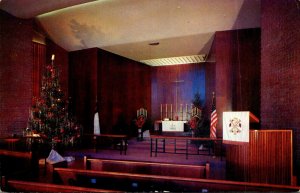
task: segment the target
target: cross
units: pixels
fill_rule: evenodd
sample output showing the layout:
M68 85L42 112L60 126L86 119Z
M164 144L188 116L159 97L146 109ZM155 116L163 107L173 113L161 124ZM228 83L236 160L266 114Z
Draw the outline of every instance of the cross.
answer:
M176 114L178 111L178 103L177 105L178 101L178 88L177 84L179 83L183 83L185 81L183 80L174 80L176 81L171 81L176 84L175 87L176 85L175 90L175 98L176 110Z

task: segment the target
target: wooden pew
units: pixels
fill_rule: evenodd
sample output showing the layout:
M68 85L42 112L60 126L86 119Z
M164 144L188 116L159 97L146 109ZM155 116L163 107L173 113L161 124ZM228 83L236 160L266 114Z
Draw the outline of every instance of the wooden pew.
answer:
M64 185L59 185L46 183L36 182L23 181L15 180L8 180L5 185L4 191L9 192L117 192L115 191L102 189L90 188L74 186Z
M38 169L38 160L34 155L32 152L21 152L6 150L2 150L1 148L0 153L0 165L1 165L0 169L1 177L4 176L16 177L20 178L23 177L25 178L31 175L37 175Z
M204 165L199 166L195 165L188 165L168 163L160 163L148 162L136 161L114 160L97 159L87 158L85 155L84 160L84 168L89 170L106 171L118 172L131 173L143 174L158 175L171 176L184 177L205 178L209 178L210 165L208 162Z
M217 191L266 191L289 192L296 192L300 190L300 186L279 185L232 181L209 179L191 178L168 176L141 174L126 173L89 170L82 169L60 168L54 168L54 172L56 183L61 183L67 185L71 183L79 186L88 187L109 189L113 189L117 191L160 191L183 192L201 192L206 191L210 192Z

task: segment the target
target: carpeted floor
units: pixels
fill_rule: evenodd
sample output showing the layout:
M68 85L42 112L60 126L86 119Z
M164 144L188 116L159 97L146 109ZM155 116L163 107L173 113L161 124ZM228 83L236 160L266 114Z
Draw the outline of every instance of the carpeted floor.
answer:
M71 151L65 152L64 156L73 156L77 163L75 167L81 167L82 160L84 156L89 156L94 158L111 159L122 160L145 161L165 163L172 163L194 165L201 165L207 162L211 163L210 164L210 178L217 179L225 179L225 168L226 164L225 157L220 157L212 155L208 155L208 151L202 151L200 152L207 155L189 155L187 160L184 151L177 150L176 152L180 154L168 153L158 153L156 157L154 153L150 154L150 139L144 139L144 141L137 141L136 139L132 139L128 141L128 147L126 155L122 154L117 150L112 147L108 147L104 148L99 147L97 154L94 149L83 149L75 151ZM198 147L194 144L189 144L189 153L196 153ZM174 144L166 144L166 152L174 152ZM185 146L185 144L176 143L176 147L180 149L180 145Z

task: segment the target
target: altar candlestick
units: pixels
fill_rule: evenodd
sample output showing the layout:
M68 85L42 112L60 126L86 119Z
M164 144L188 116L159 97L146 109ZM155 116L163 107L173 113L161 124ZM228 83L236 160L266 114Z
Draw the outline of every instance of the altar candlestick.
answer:
M180 112L183 112L183 108L181 107L183 107L181 103L180 106Z
M161 121L163 118L162 119L163 116L163 111L162 113L163 105L161 103Z
M167 117L167 113L168 115L167 111L168 111L167 107L167 103L166 106L166 119Z
M172 103L171 106L170 112L172 113Z

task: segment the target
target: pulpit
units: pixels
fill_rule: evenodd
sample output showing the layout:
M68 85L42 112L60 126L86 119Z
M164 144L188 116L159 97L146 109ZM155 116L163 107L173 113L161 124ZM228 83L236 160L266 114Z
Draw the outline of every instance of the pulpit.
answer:
M286 129L250 130L250 123L258 123L259 119L255 115L250 112L224 112L224 114L228 114L223 118L223 139L226 146L226 167L227 179L232 180L261 183L278 184L293 185L293 155L292 144L293 134L291 129Z

